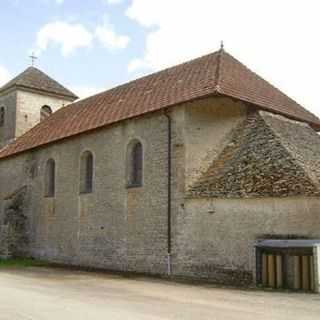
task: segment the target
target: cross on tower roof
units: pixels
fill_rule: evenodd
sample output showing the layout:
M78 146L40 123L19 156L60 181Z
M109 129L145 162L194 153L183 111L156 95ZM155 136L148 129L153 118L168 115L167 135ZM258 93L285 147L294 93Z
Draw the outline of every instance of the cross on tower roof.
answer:
M31 58L31 65L34 66L35 62L38 58L39 57L36 57L34 52L33 51L29 57Z

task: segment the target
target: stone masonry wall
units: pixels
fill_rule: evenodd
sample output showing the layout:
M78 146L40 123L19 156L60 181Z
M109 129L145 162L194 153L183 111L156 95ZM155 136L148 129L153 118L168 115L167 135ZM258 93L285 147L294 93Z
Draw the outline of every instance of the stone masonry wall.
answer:
M231 131L237 127L246 117L247 113L247 107L240 101L236 102L228 98L224 98L220 97L215 99L206 99L194 104L187 104L185 108L184 134L185 152L186 187L192 185L211 164L213 159L217 157L220 153Z
M22 187L4 199L5 203L4 214L0 226L0 257L16 257L23 256L27 255L28 249L28 235L27 218L25 215L26 208L28 207L28 191L27 187Z
M320 160L319 156L320 152L320 135L307 124L287 119L281 116L263 112L260 113L264 120L277 136L281 143L292 156L300 167L304 170L319 189L320 183Z
M187 199L178 220L179 230L177 236L178 260L174 266L174 272L178 275L209 279L222 283L245 285L253 284L255 276L255 263L254 244L257 239L270 238L287 238L293 237L320 239L320 217L319 213L320 203L320 198L294 197L284 198L236 199L216 199L212 198L192 199Z
M295 156L287 150L284 142L272 129L265 121L264 117L260 113L256 112L249 115L247 119L232 131L229 141L220 154L213 160L211 165L189 189L188 194L191 197L247 198L264 197L280 197L306 195L313 196L320 195L319 191L305 169L296 160ZM294 127L290 134L295 135ZM284 126L286 121L282 121ZM296 127L300 126L296 123Z
M29 255L51 261L70 264L97 267L108 269L165 274L167 269L167 119L163 114L157 114L129 121L96 132L71 139L0 162L0 175L1 179L0 194L2 205L1 216L4 216L3 198L21 185L27 184L30 200L29 205L25 210L29 231ZM144 173L143 188L126 188L126 156L127 146L132 139L138 139L142 142L144 155ZM80 154L89 149L93 154L95 159L94 192L90 194L79 194ZM54 198L44 198L44 173L46 161L51 158L56 161L56 194ZM179 111L177 111L173 121L179 121ZM173 135L174 140L176 135L174 130Z
M116 270L167 274L167 130L168 126L167 119L162 113L155 113L143 117L122 122L116 125L72 138L14 157L0 161L0 221L4 217L5 207L3 199L23 185L28 187L28 205L24 209L29 236L29 255L56 262ZM264 234L299 234L309 237L319 236L319 200L315 198L292 197L285 199L272 198L256 199L191 199L185 197L185 191L212 163L213 157L222 151L232 132L246 118L246 106L227 99L213 98L174 108L170 113L173 121L172 154L172 275L211 279L218 282L247 284L252 282L254 270L253 241ZM126 148L132 139L138 139L142 142L144 154L143 187L127 189L126 184ZM79 194L80 155L88 149L93 153L95 166L94 175L94 189L92 194ZM46 161L51 158L56 161L56 193L54 198L44 198L44 172Z
M56 96L51 96L48 94L40 94L35 92L18 90L17 93L17 100L16 131L15 133L16 137L20 136L35 125L40 122L40 111L42 106L46 105L50 106L53 112L54 112L66 105L70 103L70 101Z
M5 117L4 126L0 126L0 148L15 137L15 133L16 113L16 107L15 109L17 96L16 92L9 92L11 93L2 94L0 97L0 107L4 107L5 109Z

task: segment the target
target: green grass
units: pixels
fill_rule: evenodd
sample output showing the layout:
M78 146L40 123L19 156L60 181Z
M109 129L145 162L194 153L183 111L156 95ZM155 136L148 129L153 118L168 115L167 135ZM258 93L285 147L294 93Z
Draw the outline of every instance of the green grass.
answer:
M16 268L23 267L48 266L48 263L44 262L45 261L40 261L29 258L14 258L10 259L0 259L0 269L3 268L9 268L11 267Z

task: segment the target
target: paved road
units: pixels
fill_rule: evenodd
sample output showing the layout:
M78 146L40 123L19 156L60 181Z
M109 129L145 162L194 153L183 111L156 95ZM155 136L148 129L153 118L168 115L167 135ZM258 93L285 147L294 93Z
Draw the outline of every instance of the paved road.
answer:
M0 320L85 320L105 319L116 320L152 320L173 319L186 320L190 319L231 320L267 320L320 319L320 296L311 294L278 293L215 288L211 286L196 286L143 278L127 278L114 275L46 268L0 269Z

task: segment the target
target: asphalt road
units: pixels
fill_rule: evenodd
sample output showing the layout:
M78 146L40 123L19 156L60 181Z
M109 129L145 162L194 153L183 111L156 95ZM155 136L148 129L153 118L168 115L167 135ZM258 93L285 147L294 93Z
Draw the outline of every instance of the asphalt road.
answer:
M81 320L85 319L136 320L152 320L173 319L186 320L190 319L231 320L291 320L320 319L320 295L255 291L220 288L210 286L182 284L140 277L130 278L101 273L90 273L68 270L36 267L21 269L0 269L0 320Z

